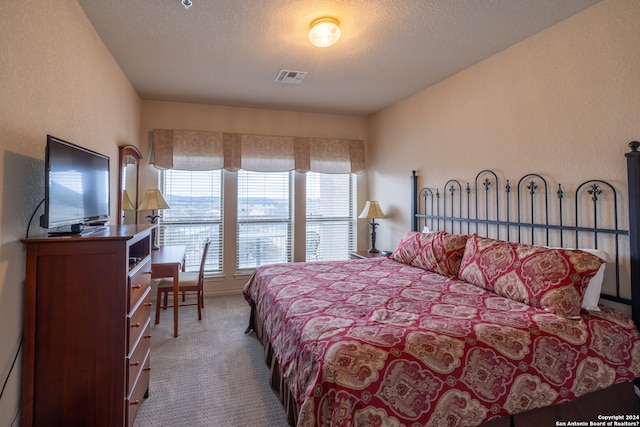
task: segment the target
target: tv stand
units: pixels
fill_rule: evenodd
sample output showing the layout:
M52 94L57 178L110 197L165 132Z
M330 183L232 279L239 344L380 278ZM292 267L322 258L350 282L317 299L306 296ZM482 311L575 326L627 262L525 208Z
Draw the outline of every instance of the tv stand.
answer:
M103 231L107 229L108 229L108 227L104 225L100 225L102 226L99 226L84 228L85 229L79 233L84 236L85 235L91 234L97 232Z
M80 235L82 236L109 229L105 222L92 222L86 225L81 223L65 227L59 227L53 230L48 230L47 232L49 237L58 236L63 236Z
M21 240L26 245L26 273L24 296L24 345L23 349L21 426L25 427L57 425L107 427L132 427L139 409L149 391L151 322L151 224L109 226L107 232L91 234L85 237L38 237Z
M49 236L54 236L79 234L85 229L85 225L82 223L75 223L77 224L72 224L68 226L62 226L55 229L53 231L49 230L48 233Z

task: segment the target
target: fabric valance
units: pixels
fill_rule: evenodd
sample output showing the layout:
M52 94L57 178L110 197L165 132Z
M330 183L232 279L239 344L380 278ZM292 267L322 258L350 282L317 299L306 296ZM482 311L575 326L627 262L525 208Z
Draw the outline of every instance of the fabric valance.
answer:
M241 169L260 172L281 172L286 171L330 173L361 173L365 172L364 143L360 140L354 140L277 136L199 131L154 129L150 163L159 169L196 170L207 170L224 169L228 171L237 171Z

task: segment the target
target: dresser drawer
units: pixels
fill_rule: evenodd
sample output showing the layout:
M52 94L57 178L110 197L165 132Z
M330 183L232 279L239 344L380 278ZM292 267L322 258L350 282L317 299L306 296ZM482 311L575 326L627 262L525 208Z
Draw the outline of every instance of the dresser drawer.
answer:
M147 260L138 265L133 273L128 278L128 311L131 311L145 292L150 287L151 277L151 263L149 258Z
M140 341L138 341L131 355L127 357L128 372L127 381L127 393L130 394L142 369L146 364L149 368L150 338L150 322L145 329Z
M135 311L128 316L128 343L127 354L131 354L137 341L138 341L150 323L151 299L151 293L149 287L139 303L134 309Z
M128 396L126 403L128 412L127 419L127 427L133 427L139 408L147 394L149 386L149 378L150 372L149 365L150 361L148 356L138 377L132 392Z

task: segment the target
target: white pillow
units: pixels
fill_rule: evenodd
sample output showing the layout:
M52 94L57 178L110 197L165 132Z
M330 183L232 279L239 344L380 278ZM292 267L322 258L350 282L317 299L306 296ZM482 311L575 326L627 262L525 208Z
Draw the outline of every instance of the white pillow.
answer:
M593 254L605 261L600 267L597 273L591 278L585 291L582 304L582 308L587 309L585 310L600 311L598 305L600 298L601 290L604 278L606 263L608 259L608 255L605 251L597 249L586 249L580 248L580 250Z

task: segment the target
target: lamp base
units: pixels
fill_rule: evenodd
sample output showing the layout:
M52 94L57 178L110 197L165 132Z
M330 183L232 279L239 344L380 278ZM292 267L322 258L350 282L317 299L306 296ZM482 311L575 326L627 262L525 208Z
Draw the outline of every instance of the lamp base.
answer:
M371 229L371 236L370 234L371 240L371 246L368 250L368 253L379 253L379 250L375 248L376 238L376 228L379 224L375 223L375 219L372 219L371 223L369 224Z

